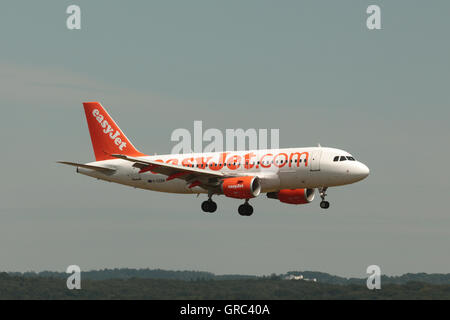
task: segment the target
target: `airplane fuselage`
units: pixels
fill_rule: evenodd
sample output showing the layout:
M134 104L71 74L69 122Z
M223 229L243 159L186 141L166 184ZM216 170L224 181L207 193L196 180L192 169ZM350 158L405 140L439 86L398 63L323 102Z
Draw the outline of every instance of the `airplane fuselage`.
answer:
M209 153L175 154L138 157L144 160L149 160L214 172L221 172L229 176L253 175L260 178L262 193L271 192L283 189L312 188L339 186L353 183L364 179L369 173L369 169L362 163L355 160L348 152L334 148L318 147L311 147L307 148L295 148L260 150L244 151L233 151ZM78 168L77 172L99 179L139 188L162 192L191 194L196 193L208 193L208 191L200 186L191 187L185 180L177 179L167 179L167 175L153 173L149 171L140 173L140 169L133 166L132 162L120 159L113 159L93 162L87 164L115 169L115 173L107 174L84 168Z

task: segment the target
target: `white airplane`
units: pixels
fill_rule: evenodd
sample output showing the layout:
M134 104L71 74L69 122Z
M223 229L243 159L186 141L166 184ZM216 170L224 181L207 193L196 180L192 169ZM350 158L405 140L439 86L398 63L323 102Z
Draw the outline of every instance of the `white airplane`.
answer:
M268 198L275 199L287 204L306 204L313 201L316 187L321 198L320 207L327 210L329 202L325 200L327 188L355 183L369 176L369 168L345 151L333 148L317 147L203 153L158 155L152 156L141 153L133 145L98 101L83 103L95 155L96 161L84 164L69 162L58 162L77 167L77 172L95 178L143 189L170 193L191 194L206 193L209 199L202 203L201 207L204 212L215 212L218 206L212 199L213 195L222 195L246 201L237 209L241 216L251 216L254 210L248 200L266 192Z

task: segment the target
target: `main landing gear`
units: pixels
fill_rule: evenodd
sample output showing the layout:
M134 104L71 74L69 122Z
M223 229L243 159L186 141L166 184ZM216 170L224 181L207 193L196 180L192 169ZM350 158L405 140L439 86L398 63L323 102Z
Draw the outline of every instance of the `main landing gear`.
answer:
M202 202L201 207L202 211L209 213L214 213L217 209L217 204L212 199L212 194L208 195L208 200ZM238 211L241 216L251 216L253 213L253 207L248 203L249 199L246 199L244 204L243 204L238 207Z
M330 205L331 204L327 201L325 201L325 196L327 195L326 193L327 187L320 187L322 188L318 188L320 197L321 197L322 201L320 203L320 207L323 209L328 209Z
M253 213L253 208L248 202L249 199L246 199L244 204L243 204L238 207L238 211L241 216L251 216Z
M209 196L208 200L204 201L201 206L202 210L205 212L212 213L216 211L217 210L217 206L216 202L214 202L211 198L211 196Z

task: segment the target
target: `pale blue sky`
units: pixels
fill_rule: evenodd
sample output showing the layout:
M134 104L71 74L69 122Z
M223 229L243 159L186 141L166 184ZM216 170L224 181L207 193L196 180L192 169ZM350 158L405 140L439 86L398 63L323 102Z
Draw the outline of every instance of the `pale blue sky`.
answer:
M262 274L310 269L348 276L363 276L368 265L377 263L386 275L413 272L450 272L450 217L446 202L450 189L448 164L450 84L449 1L394 1L131 1L3 1L0 12L0 90L2 154L0 189L0 270L15 271L38 270L63 270L72 263L84 269L131 267L204 270L219 273L243 273ZM58 160L88 162L94 159L81 102L88 100L101 101L135 145L147 154L171 152L170 133L177 128L192 129L194 120L202 120L204 128L279 128L281 147L324 145L346 149L371 168L371 176L361 183L329 190L330 209L324 215L317 200L307 206L291 206L261 197L253 201L255 213L250 219L237 216L239 201L217 197L219 208L216 215L206 215L199 210L203 197L154 193L94 180L54 163ZM82 6L82 31L66 30L66 7L72 3ZM382 11L382 31L369 31L365 26L367 5L379 4Z

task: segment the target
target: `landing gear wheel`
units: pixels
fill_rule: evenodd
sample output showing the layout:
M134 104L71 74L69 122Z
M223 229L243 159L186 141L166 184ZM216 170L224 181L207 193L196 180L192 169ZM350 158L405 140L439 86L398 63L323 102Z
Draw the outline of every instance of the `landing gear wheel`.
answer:
M217 206L216 202L215 202L211 200L209 206L210 206L209 211L211 213L215 212L217 210Z
M326 191L328 187L323 187L319 188L319 194L322 200L320 203L320 207L323 209L328 209L330 205L328 201L325 201L326 193Z
M209 212L209 203L208 201L204 201L203 203L202 201L201 207L202 211L207 212Z
M250 204L246 203L244 203L238 207L238 211L241 216L251 216L253 213L253 208Z
M323 209L328 209L330 205L328 201L321 201L320 203L320 207Z
M214 201L210 200L206 200L208 201L204 201L201 205L201 209L205 212L213 213L214 212L217 210L217 205Z

